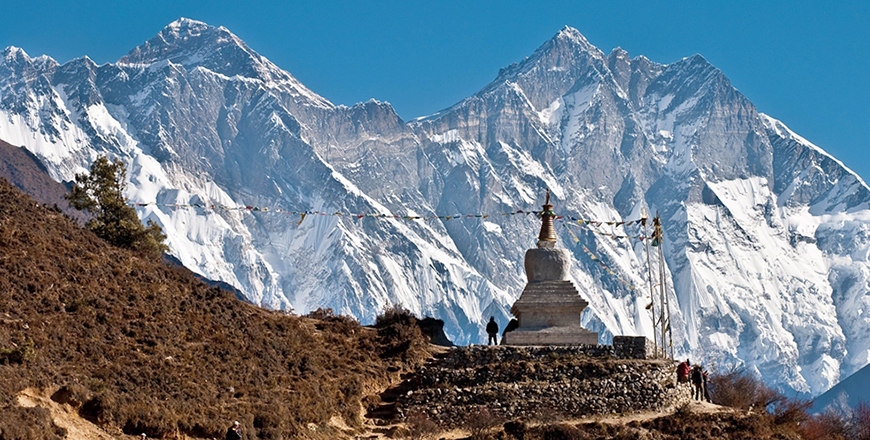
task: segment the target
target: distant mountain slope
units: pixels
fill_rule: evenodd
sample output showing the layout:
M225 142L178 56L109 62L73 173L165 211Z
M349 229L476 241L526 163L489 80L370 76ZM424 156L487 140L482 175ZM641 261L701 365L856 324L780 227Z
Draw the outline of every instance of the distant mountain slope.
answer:
M834 410L839 410L843 409L842 405L844 404L853 409L857 408L861 404L870 405L870 365L867 365L858 371L840 382L830 389L813 400L812 412L822 412L829 406L833 406Z
M231 293L203 284L187 272L144 260L131 252L111 246L54 211L41 206L0 177L0 405L0 438L30 440L64 438L64 433L51 424L47 412L17 406L16 395L26 388L46 389L58 402L71 404L74 411L110 432L161 438L181 434L203 438L221 437L233 420L240 420L248 438L294 438L309 430L307 423L322 427L334 416L353 426L358 426L363 394L389 383L391 373L413 366L425 353L425 341L417 328L384 326L381 330L364 328L352 320L322 314L319 320L290 316L241 303Z
M560 222L558 243L576 256L570 275L590 304L582 319L608 343L613 334L652 335L646 253L639 226L618 224L640 218L643 212L661 213L664 229L664 254L676 352L721 368L742 364L789 393L819 394L870 361L870 191L864 181L830 155L760 111L700 54L664 65L616 48L608 54L590 44L576 28L564 27L527 58L501 70L494 81L446 110L405 123L388 104L372 100L349 107L334 105L252 50L227 29L181 18L115 63L97 65L86 57L60 64L45 55L33 58L14 46L0 52L0 138L26 147L45 164L54 180L69 180L102 153L123 159L130 169L129 195L142 217L162 224L174 257L203 276L237 286L254 304L305 312L325 305L369 323L385 305L400 303L416 313L443 319L446 333L460 345L483 340L483 323L491 316L506 324L510 307L524 285L523 252L534 245L538 220L524 214L539 208L549 187L558 213L602 223ZM209 209L202 206L247 206L253 209ZM405 220L436 215L436 220Z
M82 222L87 220L87 215L69 206L68 202L64 197L69 191L66 186L53 180L47 170L37 158L25 148L16 147L0 140L0 176L31 196L38 202L47 206L57 205L64 213Z

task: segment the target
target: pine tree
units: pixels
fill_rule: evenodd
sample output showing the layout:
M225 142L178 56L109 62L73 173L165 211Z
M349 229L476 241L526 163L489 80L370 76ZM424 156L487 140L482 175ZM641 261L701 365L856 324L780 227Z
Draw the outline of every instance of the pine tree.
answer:
M151 258L159 258L169 247L163 243L166 237L159 225L149 220L146 227L140 221L134 208L129 206L123 192L126 185L126 166L121 160L110 161L106 156L100 156L92 165L89 174L83 173L76 175L76 182L67 198L73 208L89 212L92 216L85 226L98 236L116 246L136 250Z

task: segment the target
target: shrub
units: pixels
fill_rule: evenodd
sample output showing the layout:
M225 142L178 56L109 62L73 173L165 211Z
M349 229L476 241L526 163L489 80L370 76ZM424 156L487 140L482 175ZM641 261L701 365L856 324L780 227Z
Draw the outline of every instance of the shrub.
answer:
M400 304L394 305L386 305L380 315L376 318L375 327L379 329L386 328L397 324L406 325L415 325L417 320L414 314Z
M825 439L838 440L842 439L857 440L870 440L870 407L863 403L854 409L846 407L837 409L829 409L822 413L810 418L801 425L800 433L804 440L820 440Z
M28 338L23 344L12 348L0 348L0 364L21 364L33 357L34 353L34 343L32 339Z
M796 398L792 399L783 399L776 404L773 409L774 421L775 425L798 425L808 420L810 417L807 411L811 408L813 404L811 400L806 400Z
M800 432L802 439L807 440L845 440L848 429L848 424L841 414L836 413L832 411L826 411L813 417L801 425Z
M407 424L409 432L408 438L414 440L425 440L434 437L440 430L439 425L423 413L412 413L407 419Z
M528 426L525 422L518 420L506 422L503 426L504 433L513 438L519 440L525 440L525 435L528 430Z
M765 410L771 405L786 400L784 395L768 387L759 379L742 369L736 369L723 374L714 374L710 377L709 384L713 403L720 405L746 410L752 409Z
M468 415L464 427L470 434L470 438L473 440L483 440L489 438L490 431L497 426L501 425L503 421L501 418L495 415L485 407L479 407L477 410Z
M865 403L861 403L855 410L853 416L853 425L854 429L853 436L856 440L870 440L870 406Z
M560 424L547 425L538 430L538 431L534 437L535 439L550 440L582 440L586 438L582 430L577 427L563 423L558 423Z
M378 331L379 341L381 348L381 357L386 358L396 357L403 361L409 361L418 360L419 354L424 351L426 340L417 324L417 320L412 313L400 305L386 307L383 313L376 318L375 327Z

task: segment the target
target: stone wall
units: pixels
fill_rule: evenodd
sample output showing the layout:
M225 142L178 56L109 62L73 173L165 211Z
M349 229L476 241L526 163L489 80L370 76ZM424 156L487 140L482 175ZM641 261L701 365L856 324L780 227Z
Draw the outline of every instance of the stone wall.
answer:
M653 359L655 356L655 347L652 341L645 337L639 336L613 336L613 343L614 356L627 359Z
M691 393L689 385L676 383L676 363L670 360L652 359L629 359L615 354L646 352L646 346L631 337L612 346L593 345L566 347L537 347L483 346L454 348L440 358L420 368L405 384L403 393L395 404L400 418L421 413L445 426L459 426L469 418L478 417L483 409L491 416L503 419L551 420L598 414L622 413L646 410L656 410L679 405L690 399Z

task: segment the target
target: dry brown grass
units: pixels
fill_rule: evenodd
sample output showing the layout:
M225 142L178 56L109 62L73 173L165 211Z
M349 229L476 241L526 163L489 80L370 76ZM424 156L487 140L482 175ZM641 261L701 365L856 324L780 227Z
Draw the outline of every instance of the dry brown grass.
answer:
M417 328L400 319L388 320L376 329L364 328L351 319L326 314L315 319L290 316L244 304L225 291L205 285L186 272L151 262L129 251L111 247L60 214L40 207L0 178L0 405L0 440L27 439L59 439L64 434L50 422L45 411L16 407L13 396L25 388L55 389L66 386L65 398L80 402L79 414L112 432L145 433L152 437L175 437L181 434L199 437L221 437L231 421L241 421L247 436L272 439L294 437L310 423L324 427L331 416L340 415L350 427L359 426L364 391L388 384L391 373L413 367L425 357L425 341Z

